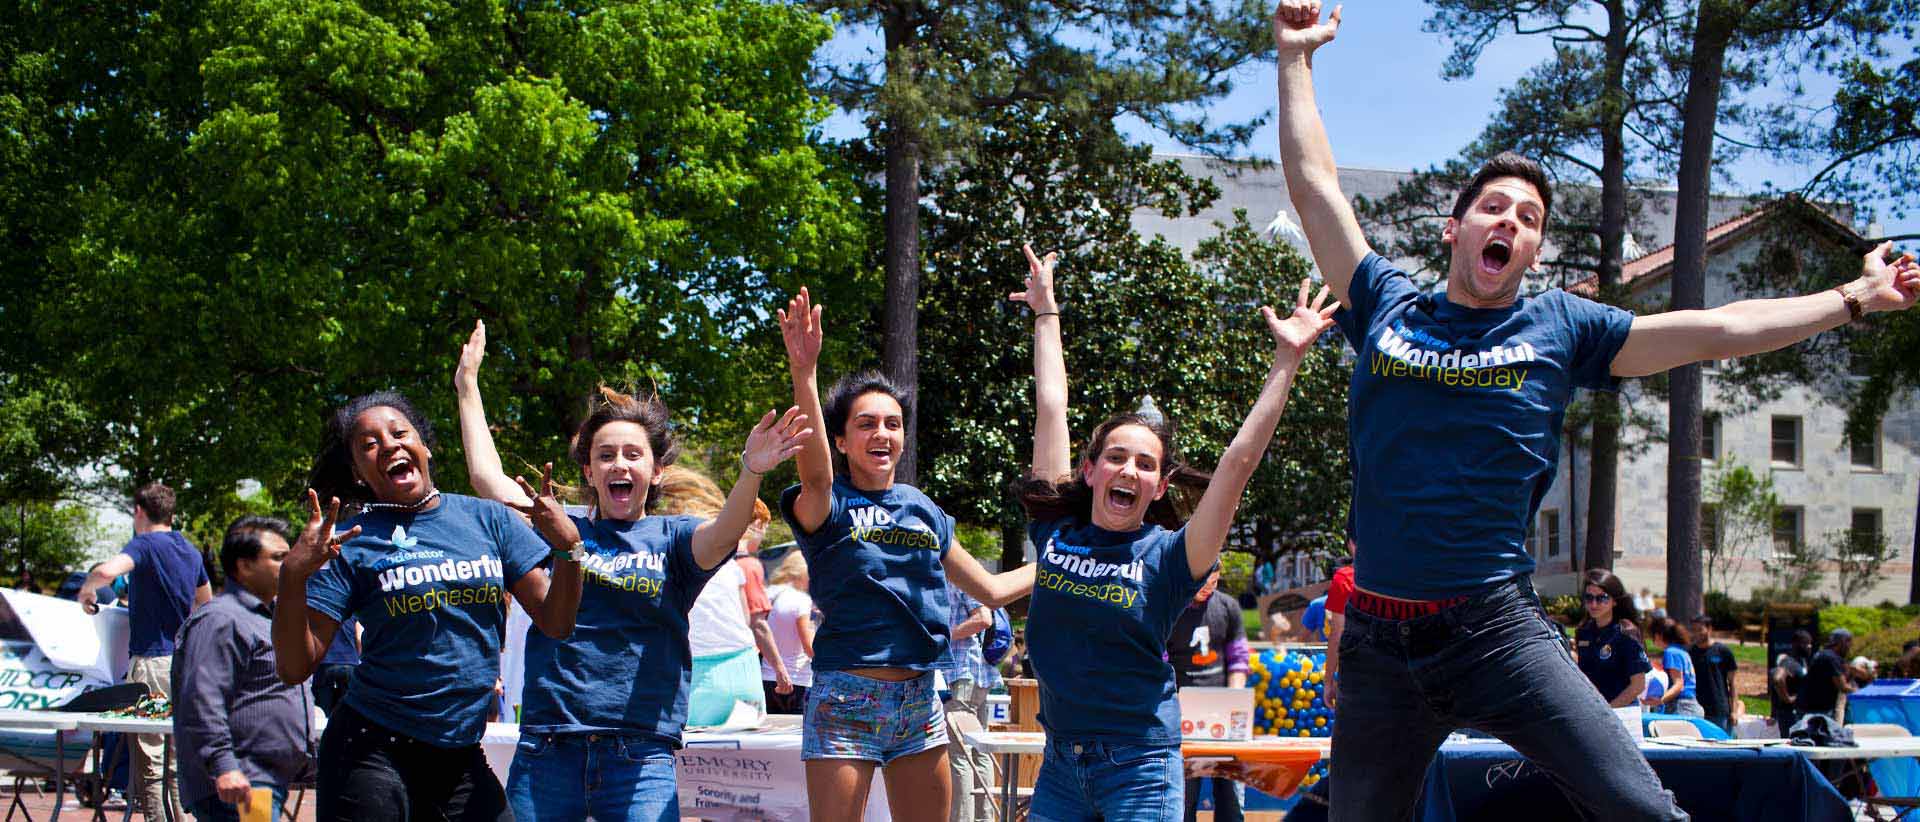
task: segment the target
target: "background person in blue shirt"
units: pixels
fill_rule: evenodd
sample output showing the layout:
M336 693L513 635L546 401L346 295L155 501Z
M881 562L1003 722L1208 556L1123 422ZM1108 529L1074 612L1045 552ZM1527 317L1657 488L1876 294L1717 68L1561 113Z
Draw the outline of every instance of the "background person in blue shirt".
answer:
M602 387L572 439L569 453L583 473L593 516L571 519L585 544L577 545L587 578L572 635L561 641L536 633L527 638L527 671L519 740L506 787L514 817L521 822L597 819L671 822L680 818L673 755L687 717L691 665L687 614L708 578L732 556L752 517L762 476L796 451L810 430L795 408L777 420L771 410L751 430L742 453L740 477L715 517L648 516L658 502L659 474L679 456L667 405L657 397L634 397ZM478 379L485 350L485 326L477 322L454 375L470 481L481 495L517 508L532 505L524 486L506 475L488 427Z
M119 553L93 568L78 595L78 602L88 614L97 613L97 592L122 574L128 577L129 636L128 647L131 658L126 681L144 684L153 695L171 698L171 674L176 634L192 610L213 598L201 552L172 527L175 510L175 493L166 485L156 482L140 486L132 496L132 513L135 535ZM149 818L160 817L165 738L158 734L133 735L132 764L133 790ZM180 813L176 798L166 803L176 819Z
M1214 569L1245 488L1268 449L1301 358L1333 320L1326 289L1309 301L1309 283L1302 281L1295 305L1284 320L1268 306L1260 310L1275 343L1273 361L1256 401L1211 476L1186 465L1172 445L1172 425L1161 416L1124 413L1110 417L1093 431L1077 465L1072 461L1068 417L1068 383L1054 280L1056 253L1040 259L1025 247L1029 268L1024 290L1010 297L1027 305L1033 313L1036 420L1031 468L1020 494L1038 556L1026 638L1039 684L1039 721L1047 732L1047 744L1032 798L1030 819L1057 822L1181 819L1185 809L1179 709L1173 667L1167 662L1167 639L1176 620ZM1193 493L1200 492L1190 510L1168 497ZM1178 510L1192 511L1183 523Z
M1704 717L1705 713L1697 698L1697 677L1691 657L1687 652L1688 640L1684 629L1676 620L1665 618L1658 621L1652 630L1663 646L1662 665L1668 680L1667 688L1657 697L1649 697L1647 701L1650 708L1654 712L1693 717Z
M416 816L463 820L511 820L505 797L479 745L494 700L509 591L546 635L560 639L571 633L582 590L581 565L567 558L541 569L551 545L572 546L581 538L554 495L550 473L528 514L547 542L510 509L496 502L438 492L431 477L433 429L411 403L395 392L379 392L352 399L330 418L310 481L308 523L284 563L273 625L276 666L283 681L293 684L308 679L342 621L352 615L364 626L362 658L343 701L334 711L321 742L317 810L320 820L406 820ZM334 530L343 499L361 508L342 533ZM320 494L331 500L323 514Z
M1647 688L1647 675L1651 667L1641 635L1634 621L1637 617L1636 605L1617 576L1604 569L1592 569L1586 572L1582 598L1588 617L1575 631L1576 656L1579 667L1610 707L1619 708L1635 705Z
M946 586L950 582L989 607L999 607L1031 590L1032 566L992 575L955 542L953 519L915 487L894 483L896 462L904 447L904 415L911 398L878 373L854 374L835 383L823 412L815 375L822 342L822 312L804 288L778 313L797 405L808 418L822 421L796 458L801 483L783 492L780 508L809 564L811 594L824 617L815 638L814 679L803 720L803 745L811 818L820 822L861 819L876 764L884 767L889 807L897 818L929 821L949 814L952 794L944 712L930 672L944 661L949 631ZM835 450L843 457L844 476L836 477Z
M1312 600L1302 614L1301 619L1301 627L1308 634L1309 638L1324 642L1328 640L1326 629L1326 608L1327 596L1323 595Z
M1341 645L1342 677L1331 772L1333 818L1402 818L1411 813L1439 742L1459 726L1490 732L1542 767L1597 817L1612 819L1669 819L1682 817L1628 733L1569 661L1532 590L1525 532L1555 474L1561 426L1574 389L1616 390L1618 378L1649 375L1691 363L1780 349L1873 312L1910 308L1920 294L1920 268L1909 255L1889 262L1890 243L1864 256L1861 277L1836 289L1799 297L1742 301L1710 310L1676 311L1640 317L1557 290L1522 299L1520 286L1538 262L1551 202L1551 187L1537 163L1510 153L1493 157L1459 192L1439 238L1451 251L1444 292L1426 293L1369 248L1344 192L1314 96L1312 55L1338 33L1339 8L1323 23L1319 0L1281 0L1273 20L1278 66L1278 141L1287 187L1316 264L1351 319L1342 325L1357 353L1350 394L1357 588ZM1503 665L1474 663L1498 652ZM1382 129L1403 127L1383 116Z

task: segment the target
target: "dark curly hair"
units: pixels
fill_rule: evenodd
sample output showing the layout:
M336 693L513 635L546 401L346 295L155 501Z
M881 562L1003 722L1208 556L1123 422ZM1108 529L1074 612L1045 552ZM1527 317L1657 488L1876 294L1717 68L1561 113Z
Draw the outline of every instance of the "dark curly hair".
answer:
M1161 417L1129 412L1111 416L1096 428L1081 456L1081 464L1091 464L1105 448L1110 433L1123 426L1138 425L1152 431L1162 448L1163 473L1169 484L1168 494L1149 503L1144 521L1170 529L1177 529L1183 525L1211 481L1211 474L1188 465L1175 449L1172 425ZM1015 493L1030 519L1040 521L1075 518L1083 522L1091 522L1093 494L1083 475L1077 471L1070 476L1051 478L1028 477L1015 483Z
M348 504L362 504L374 501L368 488L358 483L353 473L353 465L348 439L355 420L370 409L381 407L391 408L406 418L420 440L430 450L437 446L432 425L420 411L398 391L382 390L358 396L336 409L327 422L320 447L309 475L308 485L317 492L323 504L334 497ZM424 475L430 476L427 466L418 466Z
M657 394L638 396L624 393L600 384L596 393L589 401L589 412L578 428L570 444L569 455L584 471L590 461L593 438L602 427L613 422L631 422L645 430L653 455L655 475L678 458L680 448L670 420L670 410ZM651 513L657 501L653 488L640 489L646 496L644 510ZM598 500L593 498L595 492L589 483L585 494L598 509Z

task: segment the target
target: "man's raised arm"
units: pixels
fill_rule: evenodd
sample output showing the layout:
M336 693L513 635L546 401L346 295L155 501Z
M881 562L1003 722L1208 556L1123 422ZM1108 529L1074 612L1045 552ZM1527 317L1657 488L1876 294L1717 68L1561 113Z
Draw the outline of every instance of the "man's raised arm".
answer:
M1779 349L1855 320L1867 313L1910 309L1920 295L1920 266L1910 254L1888 262L1891 244L1886 242L1864 255L1861 277L1838 288L1798 297L1744 300L1712 309L1664 312L1635 318L1626 341L1611 363L1611 374L1623 377L1645 376L1694 362L1742 357Z
M1320 0L1281 0L1272 21L1278 54L1278 125L1280 157L1292 204L1300 219L1315 262L1341 306L1353 307L1347 290L1356 268L1370 251L1350 205L1339 187L1335 162L1317 106L1312 81L1312 56L1316 49L1334 39L1341 19L1341 8L1336 6L1324 24L1320 22Z

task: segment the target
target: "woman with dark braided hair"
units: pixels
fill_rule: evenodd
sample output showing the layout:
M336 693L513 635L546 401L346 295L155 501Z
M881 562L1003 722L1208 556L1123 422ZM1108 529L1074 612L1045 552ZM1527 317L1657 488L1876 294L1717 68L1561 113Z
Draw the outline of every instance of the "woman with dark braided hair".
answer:
M811 430L796 408L779 417L769 410L746 438L737 482L713 518L658 515L660 476L679 454L666 405L656 396L634 397L602 386L570 443L569 454L585 475L590 516L566 518L574 536L553 555L584 566L587 581L572 636L529 635L520 740L509 774L507 793L515 817L522 822L594 819L663 822L680 819L674 753L687 720L692 666L688 614L703 586L730 557L753 517L762 475L796 452ZM477 322L455 377L470 476L481 494L516 507L530 502L525 484L507 478L487 427L477 379L485 348L485 326Z
M313 470L308 497L309 521L283 563L273 625L276 667L288 684L306 680L327 650L340 623L352 616L364 627L362 659L320 742L318 815L321 820L405 820L430 816L454 820L511 820L503 792L479 745L499 672L507 595L514 596L546 637L561 638L572 632L582 589L581 567L572 560L541 567L551 545L564 546L578 539L553 492L550 476L538 498L528 486L522 511L542 533L538 535L513 511L497 502L438 491L431 475L433 428L398 392L379 392L352 399L332 416ZM358 506L343 532L334 531L343 503Z

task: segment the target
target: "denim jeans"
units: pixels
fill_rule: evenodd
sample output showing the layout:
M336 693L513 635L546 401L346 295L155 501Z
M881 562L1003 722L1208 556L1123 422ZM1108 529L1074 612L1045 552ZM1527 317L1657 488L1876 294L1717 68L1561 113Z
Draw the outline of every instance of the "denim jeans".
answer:
M1031 800L1029 819L1033 822L1159 822L1181 818L1184 811L1183 759L1178 744L1165 745L1048 741Z
M197 822L239 822L238 810L234 804L222 801L218 796L214 795L191 805L188 810ZM274 787L270 816L271 822L280 822L282 806L287 796L286 788Z
M522 735L510 768L507 787L508 800L517 822L571 822L590 818L607 822L674 822L679 819L674 752L667 744L638 736L572 734Z
M1550 625L1527 577L1492 587L1438 614L1403 620L1384 619L1349 607L1340 646L1341 680L1330 766L1332 820L1405 820L1413 817L1427 770L1441 742L1455 728L1473 728L1495 736L1539 766L1593 818L1608 820L1685 819L1627 731L1567 654L1560 631Z
M455 749L437 746L376 725L344 702L337 706L322 737L318 760L317 819L321 822L403 822L414 819L436 819L451 822L512 822L505 797L478 744Z

